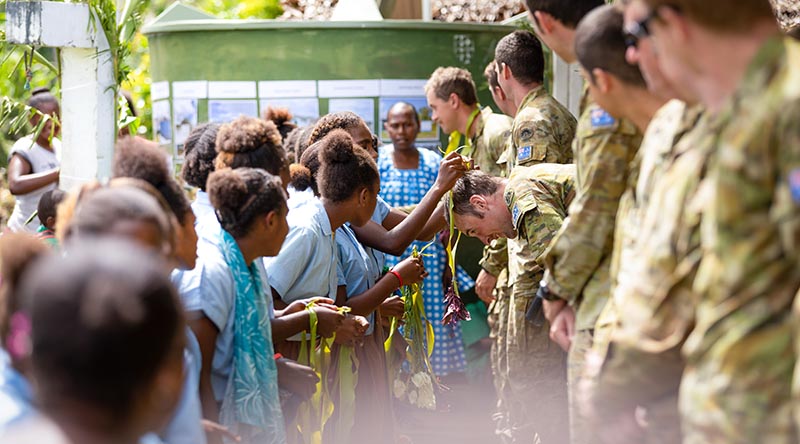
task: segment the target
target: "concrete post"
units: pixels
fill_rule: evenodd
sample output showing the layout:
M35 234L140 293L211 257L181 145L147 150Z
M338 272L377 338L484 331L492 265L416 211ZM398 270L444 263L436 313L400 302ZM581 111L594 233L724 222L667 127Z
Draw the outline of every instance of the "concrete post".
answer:
M553 52L553 94L554 98L564 105L578 118L581 97L583 92L583 80L579 69L578 64L568 64Z
M13 43L61 48L61 105L62 143L60 187L68 190L81 183L110 176L115 136L115 122L116 116L114 67L107 40L96 16L92 22L89 6L83 3L67 3L43 1L25 1L21 2L8 2L6 7L7 17L6 32L7 40Z

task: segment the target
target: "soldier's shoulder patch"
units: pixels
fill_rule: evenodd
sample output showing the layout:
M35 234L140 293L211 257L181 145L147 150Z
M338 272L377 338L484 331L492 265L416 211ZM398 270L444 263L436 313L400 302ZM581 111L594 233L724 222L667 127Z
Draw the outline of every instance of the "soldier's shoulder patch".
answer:
M800 168L792 170L789 174L788 179L791 194L793 199L796 204L800 205Z
M533 131L531 128L525 127L520 130L520 134L519 136L520 140L526 140L530 139L533 135Z
M530 145L526 146L519 147L517 154L517 161L520 162L527 160L531 157L532 153L532 148Z
M518 226L519 219L520 215L520 209L518 203L514 203L513 207L512 208L512 220L515 227Z
M590 119L591 125L593 129L608 128L613 127L617 123L616 119L609 114L601 108L593 108L590 113Z

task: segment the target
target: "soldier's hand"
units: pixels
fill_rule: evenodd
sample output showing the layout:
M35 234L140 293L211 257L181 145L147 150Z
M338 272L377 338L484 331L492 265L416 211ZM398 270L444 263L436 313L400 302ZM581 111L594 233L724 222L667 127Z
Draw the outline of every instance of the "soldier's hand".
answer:
M475 281L475 291L477 295L482 301L488 305L495 300L494 292L497 282L497 277L482 269L481 270Z
M550 333L550 338L565 351L569 351L572 338L574 335L575 317L575 313L572 307L566 306L556 316L551 324Z
M557 300L553 301L543 300L543 309L546 319L552 324L555 318L562 310L566 305L566 301L562 300Z

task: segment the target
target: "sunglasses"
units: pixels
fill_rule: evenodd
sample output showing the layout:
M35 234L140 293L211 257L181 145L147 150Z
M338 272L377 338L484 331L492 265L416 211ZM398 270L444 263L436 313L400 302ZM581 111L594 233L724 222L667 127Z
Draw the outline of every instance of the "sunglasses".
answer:
M629 48L638 46L639 41L650 36L649 24L658 14L656 10L651 10L646 16L639 20L633 22L626 26L623 32L625 41L625 45Z

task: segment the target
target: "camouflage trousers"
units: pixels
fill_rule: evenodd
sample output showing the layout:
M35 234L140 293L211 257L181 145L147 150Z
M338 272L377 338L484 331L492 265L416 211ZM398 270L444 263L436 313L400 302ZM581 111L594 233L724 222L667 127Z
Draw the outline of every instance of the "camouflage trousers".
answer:
M562 444L568 442L569 430L567 392L566 354L554 343L549 339L549 323L536 327L524 318L533 298L515 295L512 289L508 312L506 346L508 387L504 392L507 393L508 429L502 433L508 443L525 443Z
M684 436L684 444L718 443L735 444L755 443L764 444L786 444L798 442L798 435L794 425L791 392L791 384L795 358L791 337L791 326L785 321L771 324L748 336L729 349L722 359L699 359L688 364L681 382L679 405Z
M507 404L509 384L508 384L506 344L508 317L508 310L510 298L510 292L508 286L498 286L495 290L495 300L491 307L489 319L491 329L490 336L493 340L491 351L491 359L493 378L497 396L497 403L494 418L497 434L501 435L508 430L508 415Z
M581 381L583 380L587 354L591 351L593 340L593 330L580 330L575 333L568 355L567 366L567 371L569 402L570 440L571 444L587 444L595 442L596 438L593 434L589 419L584 416L579 409L577 396Z

